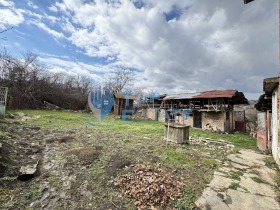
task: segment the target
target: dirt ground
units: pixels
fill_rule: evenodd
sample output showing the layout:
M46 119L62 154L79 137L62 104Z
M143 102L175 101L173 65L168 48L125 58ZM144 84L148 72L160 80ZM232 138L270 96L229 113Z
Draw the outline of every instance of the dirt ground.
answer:
M56 125L47 127L39 123L39 117L29 117L18 114L14 120L0 120L0 209L105 209L137 209L133 199L127 196L120 188L115 186L116 179L122 175L131 173L133 164L144 164L159 168L162 174L168 173L175 179L182 180L185 187L180 197L169 201L168 209L189 209L194 208L194 202L206 185L212 179L214 170L217 169L234 147L233 145L220 141L214 143L204 138L191 138L190 145L167 145L163 140L163 126L157 124L147 132L142 125L137 128L135 124L132 131L127 131L127 127L113 127L75 126L75 118L69 123L74 125L63 128ZM21 167L38 163L36 174L29 176L22 176L20 172ZM54 121L52 117L48 116L50 118L44 120ZM33 123L28 123L29 119Z

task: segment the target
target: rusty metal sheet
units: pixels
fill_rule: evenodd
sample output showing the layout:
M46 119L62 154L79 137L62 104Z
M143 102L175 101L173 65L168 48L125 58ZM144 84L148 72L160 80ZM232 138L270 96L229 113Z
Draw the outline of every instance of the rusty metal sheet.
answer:
M206 91L201 93L201 94L194 96L192 97L195 98L231 98L239 91L235 90L215 90L211 91Z

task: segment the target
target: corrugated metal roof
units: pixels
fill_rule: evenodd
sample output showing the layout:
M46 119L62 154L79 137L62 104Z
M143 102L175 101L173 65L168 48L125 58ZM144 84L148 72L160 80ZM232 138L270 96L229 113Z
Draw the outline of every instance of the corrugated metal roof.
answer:
M120 94L114 94L115 98L127 99L126 98L128 97L126 95ZM129 99L134 100L135 100L135 97L133 96L129 96Z
M239 91L235 90L214 90L212 91L207 91L203 92L200 94L193 97L194 98L231 98Z
M181 94L176 94L168 95L162 100L171 100L186 99L190 99L199 94L201 93L183 93Z

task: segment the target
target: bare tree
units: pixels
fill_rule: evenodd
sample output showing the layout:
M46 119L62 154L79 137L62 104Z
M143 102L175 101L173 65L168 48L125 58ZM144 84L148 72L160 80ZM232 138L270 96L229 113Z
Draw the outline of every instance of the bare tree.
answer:
M135 97L135 102L134 100L135 107L139 107L145 102L145 98L143 90L139 88L133 90L133 94Z
M91 79L85 76L78 76L77 79L77 87L82 95L87 95L91 89L92 83Z
M125 69L118 69L118 70L109 75L105 78L104 86L110 89L110 91L114 94L119 93L125 89L123 88L129 89L129 87L134 79L134 75L132 71Z
M10 28L5 29L1 31L0 30L0 34L4 33L12 29L14 27L10 27ZM0 39L7 41L7 37L0 37Z
M43 107L45 101L56 105L63 108L76 110L85 108L87 103L87 95L91 88L92 82L89 78L82 76L65 74L61 73L53 74L47 71L46 67L40 64L36 61L37 55L30 53L26 53L23 59L14 58L7 53L5 49L0 50L0 85L5 86L9 88L9 100L10 104L14 104L10 107L19 108L39 108Z

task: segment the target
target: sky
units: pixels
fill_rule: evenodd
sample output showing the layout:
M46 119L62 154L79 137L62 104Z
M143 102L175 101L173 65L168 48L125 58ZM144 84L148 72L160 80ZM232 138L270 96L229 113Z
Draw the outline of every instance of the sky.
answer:
M256 0L245 6L243 0L123 0L62 0L58 1L46 0L0 0L0 31L13 27L10 31L0 34L0 38L6 38L6 40L0 39L0 46L5 47L12 56L20 58L27 51L37 54L39 62L47 66L49 72L62 72L72 75L83 75L92 79L95 84L101 83L105 76L119 69L129 69L135 73L134 88L140 89L146 92L152 91L164 94L195 92L214 90L236 89L243 92L248 99L257 99L263 91L263 78L278 76L279 68L279 55L278 0Z

